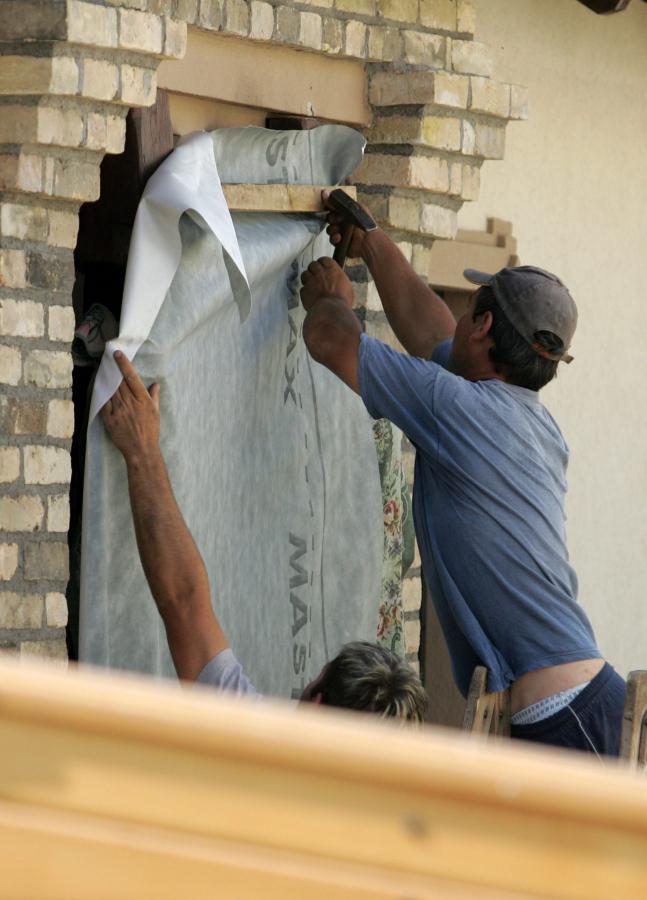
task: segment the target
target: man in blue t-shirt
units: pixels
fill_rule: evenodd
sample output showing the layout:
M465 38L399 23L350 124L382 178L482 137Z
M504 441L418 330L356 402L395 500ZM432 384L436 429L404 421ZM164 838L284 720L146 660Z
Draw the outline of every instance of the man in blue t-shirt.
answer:
M625 689L624 681L601 657L589 620L577 600L577 579L567 557L564 510L568 448L556 423L536 393L555 376L559 362L571 362L568 351L577 321L577 308L567 289L556 276L535 267L506 268L493 276L467 269L464 276L479 287L471 294L467 310L457 324L443 300L422 281L382 229L367 233L355 229L348 255L363 258L372 275L392 329L409 356L363 334L354 313L352 283L329 257L313 263L303 275L304 337L311 354L359 393L372 417L386 417L402 429L415 446L414 519L424 571L450 653L455 681L465 696L474 666L487 666L490 692L511 688L513 737L611 755L618 753ZM329 214L331 242L340 241L340 216Z

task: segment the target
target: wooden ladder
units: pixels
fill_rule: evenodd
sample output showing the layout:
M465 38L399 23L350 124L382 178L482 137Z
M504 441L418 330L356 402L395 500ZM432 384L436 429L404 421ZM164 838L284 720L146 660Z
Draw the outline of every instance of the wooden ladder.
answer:
M487 693L487 687L488 669L483 666L478 666L474 669L469 688L463 726L463 730L475 734L481 734L501 737L510 735L510 689L500 692Z

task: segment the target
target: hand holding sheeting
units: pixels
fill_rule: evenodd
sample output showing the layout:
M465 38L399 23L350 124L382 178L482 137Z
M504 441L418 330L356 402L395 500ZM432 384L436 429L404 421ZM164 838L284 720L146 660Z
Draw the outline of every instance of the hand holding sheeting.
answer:
M354 296L351 282L341 268L329 257L321 257L320 259L311 263L301 276L303 285L300 294L304 308L309 311L317 301L323 298L335 297L343 300L349 308L352 308Z
M160 423L159 404L160 388L159 384L154 384L147 390L133 365L121 351L116 351L114 355L115 360L123 376L123 380L117 390L101 411L101 417L110 436L127 461L149 456L153 452L158 452L159 444Z

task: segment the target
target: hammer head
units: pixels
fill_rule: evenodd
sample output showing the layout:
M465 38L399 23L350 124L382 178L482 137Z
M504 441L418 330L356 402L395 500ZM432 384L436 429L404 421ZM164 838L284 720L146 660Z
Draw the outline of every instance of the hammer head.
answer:
M376 230L378 226L371 216L360 205L341 189L336 189L329 194L329 202L335 211L344 218L344 226L342 232L342 239L335 249L333 258L343 269L354 228L357 227L366 232Z
M328 199L330 204L336 212L343 216L347 224L358 227L364 231L369 232L377 229L377 224L367 211L365 210L345 192L339 188L332 191L329 195Z

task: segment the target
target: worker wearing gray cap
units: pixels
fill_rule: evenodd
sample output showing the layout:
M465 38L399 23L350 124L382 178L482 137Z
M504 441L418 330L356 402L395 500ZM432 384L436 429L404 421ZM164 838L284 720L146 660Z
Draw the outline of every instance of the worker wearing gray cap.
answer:
M423 282L382 229L367 233L355 228L348 255L362 258L371 272L388 319L406 354L364 334L354 313L352 284L339 266L327 257L313 263L303 277L304 337L311 354L359 393L372 417L386 417L402 429L415 446L414 521L425 576L450 653L455 681L465 696L475 666L487 666L489 692L511 688L512 737L617 756L626 683L601 656L589 619L577 600L577 580L568 558L565 530L566 469L569 451L558 425L540 401L538 391L555 376L560 362L571 363L570 347L577 323L577 308L565 285L553 274L531 266L506 268L493 275L467 269L464 277L477 286L457 324L443 300ZM331 242L339 243L342 223L338 214L329 214Z

